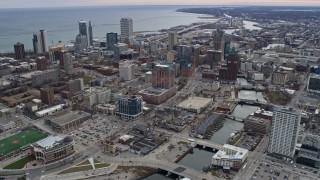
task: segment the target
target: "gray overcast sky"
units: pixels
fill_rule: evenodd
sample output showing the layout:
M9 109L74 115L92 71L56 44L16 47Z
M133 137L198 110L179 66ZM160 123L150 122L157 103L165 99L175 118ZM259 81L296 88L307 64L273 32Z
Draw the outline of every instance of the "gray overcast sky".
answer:
M213 5L283 5L300 6L298 5L307 6L320 6L320 0L225 0L221 1L215 0L158 0L154 1L150 0L0 0L0 8L12 8L35 7L51 7L74 6L85 6L108 5L151 5L155 4L168 5L190 5L194 4L199 5L208 5L206 4Z

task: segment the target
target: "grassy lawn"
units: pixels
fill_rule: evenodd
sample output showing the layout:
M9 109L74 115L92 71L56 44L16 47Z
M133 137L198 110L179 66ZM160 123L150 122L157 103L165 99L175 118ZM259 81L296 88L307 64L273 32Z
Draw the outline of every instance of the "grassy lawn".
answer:
M212 176L220 177L218 173L216 172L218 171L212 170L211 172Z
M239 140L242 136L242 134L241 134L237 136L229 143L231 145L235 145Z
M5 155L22 147L31 143L33 143L45 138L47 135L35 129L31 128L29 129L27 129L16 134L6 138L0 141L0 154Z
M30 156L27 156L15 162L4 167L3 169L21 169L29 162L34 160L34 157L32 155L28 155Z
M91 165L86 165L88 166L84 166L76 167L78 166L70 168L59 173L59 175L64 174L72 173L77 172L91 170L93 169Z
M89 84L87 83L93 79L91 76L90 76L86 75L82 77L84 82L84 84Z
M189 143L185 141L184 141L179 141L178 144L180 144L185 145Z
M109 164L103 163L99 164L95 164L95 168L97 169L107 167L109 166Z
M90 165L90 164L89 160L87 160L83 162L77 165L77 166L86 165Z

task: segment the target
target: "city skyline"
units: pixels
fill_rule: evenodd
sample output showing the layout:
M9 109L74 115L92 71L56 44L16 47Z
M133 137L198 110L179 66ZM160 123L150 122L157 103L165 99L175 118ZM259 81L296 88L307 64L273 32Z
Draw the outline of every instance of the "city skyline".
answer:
M222 2L213 2L210 0L202 0L198 1L186 0L183 1L179 0L161 0L156 2L156 3L145 0L124 0L120 2L115 0L94 0L89 2L84 0L72 0L68 1L58 0L49 0L45 1L37 0L28 0L29 3L21 3L21 0L13 0L7 1L0 2L0 8L26 8L49 7L60 7L83 6L93 6L106 5L104 6L113 5L248 5L271 6L320 6L320 2L317 0L296 1L288 0L226 0Z

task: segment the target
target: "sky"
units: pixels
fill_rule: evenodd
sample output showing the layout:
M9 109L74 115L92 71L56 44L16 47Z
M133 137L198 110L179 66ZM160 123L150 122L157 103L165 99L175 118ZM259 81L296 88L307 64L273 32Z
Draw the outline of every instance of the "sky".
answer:
M222 0L224 1L218 0L0 0L0 8L25 8L46 7L50 7L87 6L112 5L271 5L278 6L276 5L297 6L320 6L320 0Z

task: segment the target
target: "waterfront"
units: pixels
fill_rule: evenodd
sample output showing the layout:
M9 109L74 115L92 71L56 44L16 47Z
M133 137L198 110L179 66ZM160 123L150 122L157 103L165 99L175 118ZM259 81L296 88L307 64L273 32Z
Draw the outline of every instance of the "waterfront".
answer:
M216 153L211 150L213 149L208 148L204 149L201 147L195 147L195 148L177 163L193 169L200 171L202 171L204 166L205 167L210 166L210 165L212 161L212 156Z
M41 28L47 30L48 42L49 45L57 43L61 41L65 43L70 40L75 40L75 38L78 33L78 21L81 20L92 21L94 38L105 41L106 33L109 32L120 32L120 19L123 17L130 17L133 19L134 31L157 31L161 29L165 29L180 25L188 25L195 22L215 22L217 19L208 19L198 18L201 14L196 14L177 12L175 10L183 6L103 6L101 7L79 7L57 8L44 8L14 9L0 9L0 21L2 22L0 25L0 52L13 51L13 45L17 42L25 43L25 49L32 49L32 34L39 31Z
M222 128L215 132L209 140L215 143L221 144L225 144L230 137L231 133L232 133L236 130L240 130L243 129L243 123L241 122L229 119L225 119L225 121Z
M238 94L238 99L250 100L257 101L257 100L261 102L267 102L267 101L264 97L262 92L259 92L251 90L240 90Z

